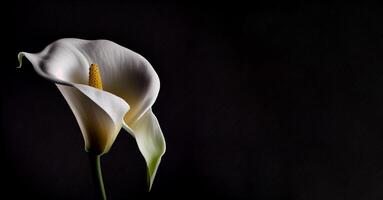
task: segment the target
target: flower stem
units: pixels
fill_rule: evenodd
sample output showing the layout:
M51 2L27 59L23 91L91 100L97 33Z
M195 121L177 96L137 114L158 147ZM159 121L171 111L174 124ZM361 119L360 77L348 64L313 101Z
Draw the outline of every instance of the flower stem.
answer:
M96 155L91 153L88 153L91 167L92 175L96 190L97 195L97 199L102 200L106 200L106 195L103 181L101 169L100 160L100 155Z

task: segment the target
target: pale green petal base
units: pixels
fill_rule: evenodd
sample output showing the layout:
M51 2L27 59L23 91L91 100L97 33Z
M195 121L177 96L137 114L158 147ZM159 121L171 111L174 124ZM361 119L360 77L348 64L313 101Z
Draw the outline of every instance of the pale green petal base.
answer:
M164 137L158 121L150 108L146 113L139 118L136 122L132 124L131 129L132 130L138 146L142 154L145 159L147 165L147 169L149 190L150 191L152 187L154 179L162 157L166 150L166 145Z

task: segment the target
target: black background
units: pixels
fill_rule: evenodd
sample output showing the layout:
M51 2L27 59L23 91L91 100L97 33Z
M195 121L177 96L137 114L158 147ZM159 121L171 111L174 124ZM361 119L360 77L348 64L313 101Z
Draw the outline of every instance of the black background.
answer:
M71 37L87 39L109 39L141 54L151 62L160 77L161 89L153 109L159 120L167 142L167 151L162 161L151 194L146 193L146 174L145 163L132 137L122 130L110 152L102 158L104 178L108 195L113 199L136 199L140 197L193 197L202 198L207 194L216 197L254 199L383 199L383 90L383 9L381 5L363 4L264 4L244 5L237 2L214 4L177 4L75 1L17 2L3 8L2 17L4 23L2 53L1 148L1 178L3 194L10 194L15 198L28 197L48 199L93 199L94 194L90 172L81 134L74 117L55 85L37 75L27 61L22 69L16 69L18 51L39 52L50 43L60 38Z

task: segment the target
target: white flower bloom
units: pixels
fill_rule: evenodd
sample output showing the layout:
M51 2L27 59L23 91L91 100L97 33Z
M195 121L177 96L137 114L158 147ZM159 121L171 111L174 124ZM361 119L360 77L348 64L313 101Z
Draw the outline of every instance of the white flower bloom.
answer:
M45 48L42 52L34 54L23 52L19 53L20 67L23 55L31 62L36 72L43 77L54 82L66 100L74 114L79 125L84 138L86 150L100 155L108 152L122 126L135 138L140 151L144 157L147 164L149 185L149 189L151 188L157 169L166 148L165 141L159 124L151 108L156 99L159 92L160 84L159 78L150 63L143 57L136 53L113 42L106 40L85 40L70 38L57 40ZM94 63L99 66L103 90L88 86L89 72L89 66Z

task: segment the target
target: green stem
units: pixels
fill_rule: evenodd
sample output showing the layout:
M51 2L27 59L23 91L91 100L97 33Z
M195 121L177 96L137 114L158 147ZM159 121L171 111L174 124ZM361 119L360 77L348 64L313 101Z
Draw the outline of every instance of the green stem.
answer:
M88 153L90 161L91 169L94 182L96 188L97 198L97 199L102 200L106 200L106 195L103 181L101 169L100 160L100 155L96 155L91 153Z

